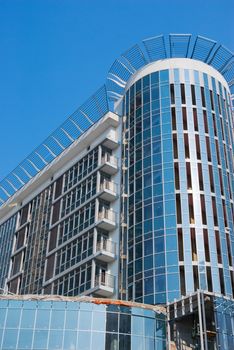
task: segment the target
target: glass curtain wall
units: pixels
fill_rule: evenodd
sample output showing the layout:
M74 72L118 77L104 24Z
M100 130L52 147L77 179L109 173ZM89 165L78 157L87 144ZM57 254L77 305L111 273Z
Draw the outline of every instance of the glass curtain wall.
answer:
M0 347L2 350L21 349L37 349L50 350L60 349L69 350L73 349L92 350L166 350L166 344L165 337L166 335L166 318L165 314L149 309L145 309L140 307L113 305L103 305L96 303L69 301L54 301L8 300L0 299Z
M233 225L233 125L229 92L218 80L201 72L185 69L171 69L152 73L135 82L127 91L125 97L125 116L123 120L124 141L123 146L126 166L123 171L126 183L125 190L128 195L125 200L125 218L128 228L127 240L128 262L127 285L128 299L151 304L165 303L200 289L220 293L232 297L234 288L233 277L234 238Z

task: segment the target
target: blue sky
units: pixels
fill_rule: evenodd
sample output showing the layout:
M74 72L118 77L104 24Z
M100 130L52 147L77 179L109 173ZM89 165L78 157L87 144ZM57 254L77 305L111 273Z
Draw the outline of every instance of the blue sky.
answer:
M186 33L199 34L221 42L234 52L234 29L233 22L234 0L186 0L166 0L162 1L154 0L97 0L0 0L0 121L0 180L6 175L39 144L81 104L96 90L104 83L108 69L119 54L137 42L145 38L161 34L174 33Z

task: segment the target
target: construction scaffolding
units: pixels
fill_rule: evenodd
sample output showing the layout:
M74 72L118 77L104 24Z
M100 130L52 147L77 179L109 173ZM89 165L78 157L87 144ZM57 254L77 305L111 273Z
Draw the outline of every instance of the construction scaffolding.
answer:
M201 350L229 350L234 349L234 300L215 295L211 293L200 291L198 291L191 295L175 301L169 304L167 308L168 332L168 339L169 349L178 350L188 350L192 349Z

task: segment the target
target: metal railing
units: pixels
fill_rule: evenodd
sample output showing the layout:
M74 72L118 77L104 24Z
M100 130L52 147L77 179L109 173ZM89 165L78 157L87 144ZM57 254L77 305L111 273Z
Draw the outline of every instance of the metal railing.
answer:
M105 180L101 183L100 184L100 189L101 191L106 190L112 191L112 192L116 193L117 191L117 184L111 181Z
M97 252L101 251L105 251L115 255L116 253L116 243L108 239L102 238L100 242L97 242L96 250Z
M105 115L110 109L105 84L96 92L81 106L70 116L43 142L9 174L5 178L0 181L0 207L19 190L27 184L31 180L37 176L40 172L54 160L60 156L63 152L66 149L74 142L82 136L88 129Z
M101 219L105 219L115 222L116 220L116 214L113 210L104 208L98 213L98 218Z
M10 295L14 295L12 296L17 295L11 292L6 289L0 288L0 295L5 295L3 296Z
M228 83L232 94L234 93L234 54L226 48L215 41L201 36L194 36L190 34L170 34L168 35L160 35L146 39L130 48L119 56L114 62L111 67L108 74L106 83L108 96L110 100L118 101L126 92L126 86L131 77L137 71L148 63L169 58L189 58L204 62L219 71L224 77Z
M105 286L107 287L114 288L115 277L112 275L105 272L101 272L95 276L95 287Z

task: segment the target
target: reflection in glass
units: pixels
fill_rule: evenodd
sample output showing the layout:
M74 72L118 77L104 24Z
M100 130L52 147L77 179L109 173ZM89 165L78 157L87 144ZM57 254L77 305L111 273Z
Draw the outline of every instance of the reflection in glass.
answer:
M1 309L0 314L0 328L4 326L5 320L6 310L5 309Z
M65 331L64 335L64 339L63 350L74 350L76 349L76 345L77 333L76 331Z
M131 341L131 350L140 350L144 349L144 338L141 336L132 336Z
M144 318L142 317L132 316L132 334L137 335L143 335L144 333Z
M109 332L118 332L118 314L116 313L111 313L107 312L107 318L106 331Z
M80 310L80 308L60 309L54 309L58 305L53 305L51 309L44 308L41 303L40 310L35 302L31 309L22 308L22 317L19 323L20 329L12 329L6 328L3 333L0 326L0 348L4 350L20 349L23 350L54 350L58 349L63 350L141 350L151 349L154 350L155 335L159 338L165 339L165 321L163 315L155 314L155 311L136 307L131 307L115 305L95 305L95 310L92 304L85 310ZM9 309L8 316L8 325L16 326L21 310ZM156 319L157 321L157 329L155 333ZM19 312L16 316L12 311ZM3 334L3 341L1 338Z
M162 320L157 319L156 324L156 337L165 338L165 333L166 331L165 326L165 322Z
M31 310L23 309L22 311L21 324L21 328L32 328L34 327L35 311L36 310Z
M70 310L66 312L66 319L65 328L68 329L77 329L77 326L78 314L79 316L78 311L76 311Z
M147 318L145 318L145 336L148 337L154 337L155 329L155 319Z
M101 332L92 332L92 343L91 350L104 350L105 348L105 333Z
M131 343L131 339L130 335L126 335L120 334L119 337L119 349L122 350L130 350L131 348L130 349Z
M10 349L15 349L16 347L17 336L18 330L6 329L4 334L3 345L3 349L12 350Z
M36 327L36 328L43 329L48 329L49 327L50 310L37 310Z
M40 330L36 330L34 334L34 338L33 349L46 349L47 347L47 345L48 331Z
M64 328L64 324L65 312L62 310L53 310L51 317L51 323L50 328L53 329L62 329Z
M6 327L13 328L18 328L19 324L20 315L21 311L20 309L8 309L6 324Z
M50 309L51 307L51 301L38 301L38 309Z
M154 339L146 337L145 340L145 350L150 350L154 349Z
M118 343L118 336L117 334L107 333L106 336L106 341L105 350L119 350Z
M61 331L50 331L49 338L49 349L61 349L62 347L63 336L63 332Z
M79 322L79 329L82 330L87 330L91 329L92 313L89 311L80 311Z
M32 349L32 340L33 332L30 330L21 329L20 334L19 332L18 348L23 349Z
M94 313L93 311L93 316L92 329L95 330L101 331L105 331L105 322L106 314L103 312L99 312L95 311Z
M120 319L119 332L122 333L130 334L131 332L131 316L126 314L120 314Z
M166 348L166 342L162 340L156 339L155 350L165 350Z
M80 331L78 335L78 349L86 350L90 350L91 334L90 332Z

